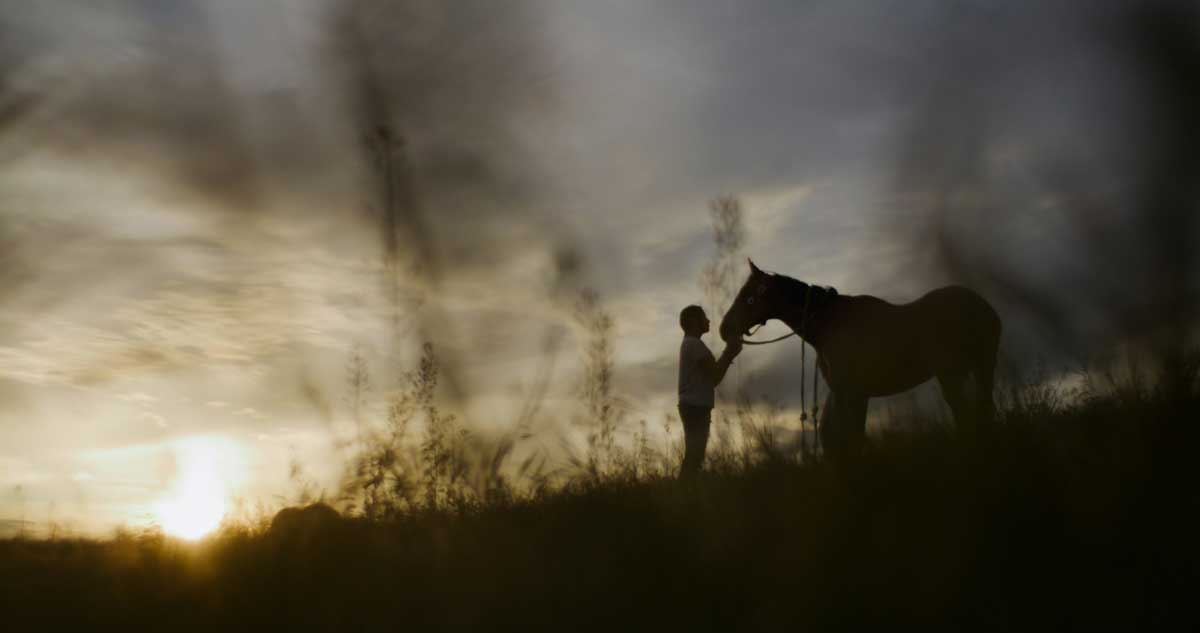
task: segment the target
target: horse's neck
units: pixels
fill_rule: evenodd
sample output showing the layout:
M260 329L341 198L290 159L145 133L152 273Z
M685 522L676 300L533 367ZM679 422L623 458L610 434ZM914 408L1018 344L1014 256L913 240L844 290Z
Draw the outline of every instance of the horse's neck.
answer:
M800 336L804 341L820 351L823 333L829 310L832 304L831 297L827 297L824 290L817 288L805 292L808 296L794 303L781 320Z
M799 307L781 319L788 327L807 343L817 348L817 338L816 333L820 330L816 325L816 320L811 312L805 318L802 306Z

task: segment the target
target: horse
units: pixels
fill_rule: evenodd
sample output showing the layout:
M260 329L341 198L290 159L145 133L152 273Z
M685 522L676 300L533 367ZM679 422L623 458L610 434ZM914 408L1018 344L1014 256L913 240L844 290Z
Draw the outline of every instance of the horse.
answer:
M728 344L742 344L753 328L776 318L817 351L817 366L829 389L819 425L821 443L834 459L856 452L864 440L868 399L905 392L936 376L958 428L973 432L977 420L985 423L994 417L993 382L1002 324L994 308L976 292L961 286L940 287L907 304L897 305L869 295L840 295L835 288L812 285L780 274L765 273L749 260L750 274L720 324L719 335ZM974 398L968 398L967 387L973 378Z

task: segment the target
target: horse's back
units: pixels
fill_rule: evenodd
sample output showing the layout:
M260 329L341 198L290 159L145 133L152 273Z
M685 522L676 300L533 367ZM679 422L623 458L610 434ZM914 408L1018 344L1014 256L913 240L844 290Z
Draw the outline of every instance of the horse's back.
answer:
M847 296L843 299L853 307L847 312L865 315L872 321L891 320L911 331L950 328L942 331L949 334L961 331L963 336L980 339L998 339L1001 331L1001 320L991 304L975 291L963 286L949 285L930 291L910 303L895 304L870 295Z
M1000 318L989 302L976 292L966 287L953 285L933 290L907 306L917 331L921 332L927 352L941 361L934 360L934 364L947 365L968 364L974 366L981 363L994 362L1002 327Z
M985 338L992 337L998 338L1001 330L1001 320L989 302L972 289L963 286L949 285L931 291L907 306L920 313L922 317L932 322L951 322L972 328L972 336Z

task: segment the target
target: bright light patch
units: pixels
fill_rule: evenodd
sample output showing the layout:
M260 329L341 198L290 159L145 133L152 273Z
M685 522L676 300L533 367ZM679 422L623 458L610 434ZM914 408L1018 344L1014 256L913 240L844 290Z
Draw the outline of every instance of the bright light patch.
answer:
M176 471L171 490L163 500L156 504L155 513L161 526L166 533L190 540L198 539L217 528L228 511L234 485L243 477L245 470L244 450L236 441L221 437L199 437L182 440L173 446Z

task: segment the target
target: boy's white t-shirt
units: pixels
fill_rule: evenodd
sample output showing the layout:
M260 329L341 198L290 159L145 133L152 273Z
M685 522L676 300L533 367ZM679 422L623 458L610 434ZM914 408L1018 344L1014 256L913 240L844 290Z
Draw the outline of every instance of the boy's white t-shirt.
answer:
M703 341L697 337L685 335L680 348L679 375L678 388L680 405L712 408L714 404L714 387L711 383L710 368L715 365L716 361L712 353Z

